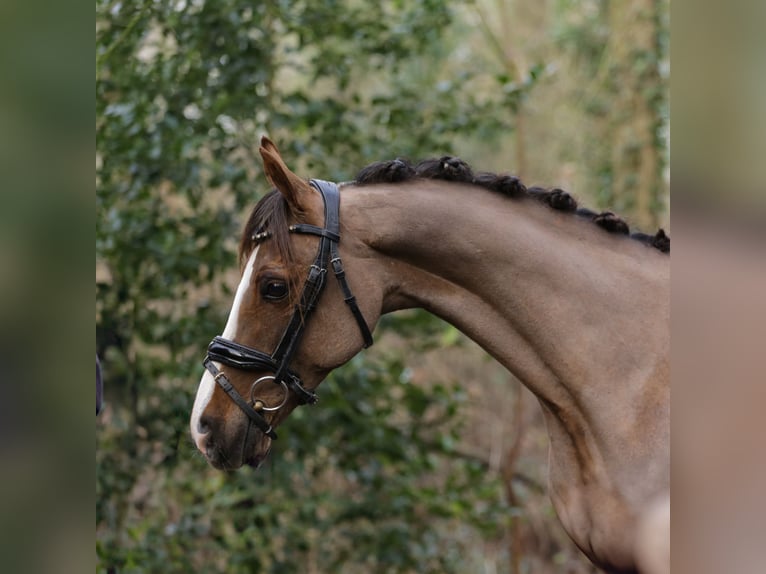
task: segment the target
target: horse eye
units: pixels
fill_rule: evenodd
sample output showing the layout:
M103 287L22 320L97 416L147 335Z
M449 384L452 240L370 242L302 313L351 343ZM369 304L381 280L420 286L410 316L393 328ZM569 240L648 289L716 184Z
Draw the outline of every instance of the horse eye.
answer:
M287 285L284 282L275 280L268 280L261 285L261 294L265 299L274 300L279 300L284 298L288 293Z

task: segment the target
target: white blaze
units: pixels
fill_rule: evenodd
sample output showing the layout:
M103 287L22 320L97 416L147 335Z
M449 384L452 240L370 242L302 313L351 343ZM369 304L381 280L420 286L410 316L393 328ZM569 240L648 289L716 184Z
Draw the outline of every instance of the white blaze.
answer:
M205 369L195 400L191 417L190 426L192 437L199 450L204 452L204 440L206 435L199 432L199 421L212 396L216 384L211 374ZM237 322L241 303L249 287L258 250L256 246L248 261L236 293L233 305L224 330L222 336L227 339L233 340L237 330ZM221 364L215 363L217 367L221 368Z

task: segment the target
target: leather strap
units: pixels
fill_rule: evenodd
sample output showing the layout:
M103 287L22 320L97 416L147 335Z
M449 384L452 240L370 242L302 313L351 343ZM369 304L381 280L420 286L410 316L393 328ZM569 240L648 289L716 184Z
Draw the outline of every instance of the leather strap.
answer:
M331 262L336 279L337 279L343 294L345 303L348 305L358 325L364 340L364 347L369 348L373 343L372 335L366 322L359 308L355 297L352 293L345 277L345 271L343 268L342 261L338 252L337 244L333 244L331 250L332 257Z
M212 374L215 381L244 412L248 417L262 432L273 440L278 438L276 433L273 428L264 417L243 399L223 373L215 365L209 357L202 362L206 369Z
M309 182L319 191L325 200L325 229L337 237L337 239L333 239L330 246L331 264L336 278L343 293L344 300L349 307L356 321L362 335L365 349L373 345L373 339L367 323L362 314L345 278L345 273L339 253L338 246L340 239L340 222L339 215L340 193L336 184L322 180L313 179ZM326 209L329 201L337 202L337 209Z
M289 227L289 231L294 233L311 234L326 238L336 243L340 241L340 235L331 231L308 224L297 224Z
M208 347L208 357L213 360L243 370L257 370L274 371L277 367L277 365L270 355L254 349L245 346L230 340L217 336L211 342Z

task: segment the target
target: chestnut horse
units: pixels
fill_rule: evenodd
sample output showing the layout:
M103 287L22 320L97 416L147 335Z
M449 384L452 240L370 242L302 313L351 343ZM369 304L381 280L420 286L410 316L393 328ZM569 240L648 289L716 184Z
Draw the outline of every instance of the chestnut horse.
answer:
M249 218L241 240L242 276L223 335L212 341L190 421L193 441L214 467L225 469L259 465L269 452L276 428L298 404L315 401L314 390L332 369L344 364L371 342L370 332L382 314L406 308L423 307L461 330L516 376L540 401L549 436L549 488L554 507L566 531L593 563L609 572L669 572L669 239L661 229L656 235L630 234L626 223L609 212L599 214L580 208L567 192L524 187L515 177L472 172L460 159L446 157L413 165L401 160L376 163L361 171L355 182L342 184L342 217L339 211L340 194L335 184L303 180L288 169L273 142L263 137L260 150L266 174L276 189L261 200Z

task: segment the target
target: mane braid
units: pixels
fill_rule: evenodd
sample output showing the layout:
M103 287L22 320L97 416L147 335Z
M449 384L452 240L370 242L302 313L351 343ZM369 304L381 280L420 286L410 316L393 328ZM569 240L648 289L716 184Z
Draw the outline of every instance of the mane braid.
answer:
M408 180L414 178L416 174L414 168L406 160L398 159L390 161L376 162L362 169L358 174L356 180L357 183L391 183Z
M547 189L540 187L527 187L515 176L504 174L499 175L487 172L473 173L469 165L458 157L443 156L438 158L424 160L414 165L408 161L400 158L394 160L375 162L362 169L353 183L360 185L383 183L394 183L419 179L433 179L469 183L514 198L532 198L558 211L572 213L589 220L608 232L630 236L631 238L665 253L670 253L670 237L660 228L654 236L638 232L631 233L627 222L610 211L595 212L587 208L579 207L575 198L567 192L559 188Z

